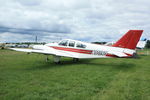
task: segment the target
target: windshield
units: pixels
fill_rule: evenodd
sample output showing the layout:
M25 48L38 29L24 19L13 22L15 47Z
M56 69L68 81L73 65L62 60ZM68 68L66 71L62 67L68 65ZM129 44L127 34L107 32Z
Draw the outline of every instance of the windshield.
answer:
M68 40L64 40L60 42L59 45L66 46L67 46L68 42Z

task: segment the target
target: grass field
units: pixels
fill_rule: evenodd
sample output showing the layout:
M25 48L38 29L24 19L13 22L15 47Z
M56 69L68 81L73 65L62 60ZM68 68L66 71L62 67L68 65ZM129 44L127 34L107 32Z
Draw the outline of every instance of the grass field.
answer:
M59 64L54 64L51 56L49 56L50 60L49 62L45 62L45 56L38 54L33 54L29 55L25 53L12 51L8 50L0 50L0 100L150 100L150 56L140 56L140 58L136 59L113 58L107 59L85 59L81 60L77 63L72 62L72 59L68 58L62 58L62 64L58 65Z

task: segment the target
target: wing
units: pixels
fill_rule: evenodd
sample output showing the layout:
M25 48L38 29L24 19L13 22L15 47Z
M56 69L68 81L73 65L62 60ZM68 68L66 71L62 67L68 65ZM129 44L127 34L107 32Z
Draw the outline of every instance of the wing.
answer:
M43 49L30 49L16 48L9 48L12 50L24 52L33 53L43 54L52 55L60 56L69 57L73 57L74 58L75 57L76 59L77 55L73 55L72 53L62 52L64 51L57 50L53 48L45 46L43 46Z
M27 49L15 48L10 48L8 49L17 51L26 52L30 52L28 53L32 52L32 49Z
M33 53L46 54L56 55L57 53L56 54L57 50L56 52L53 48L43 49L30 49L16 48L9 48L12 50L24 52Z

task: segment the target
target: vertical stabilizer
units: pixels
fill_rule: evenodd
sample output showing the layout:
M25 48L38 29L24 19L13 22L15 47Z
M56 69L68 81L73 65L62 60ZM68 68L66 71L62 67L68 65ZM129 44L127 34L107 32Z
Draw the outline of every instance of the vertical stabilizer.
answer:
M138 42L139 41L142 34L143 30L130 30L121 38L113 45L111 46L115 47L126 48L131 49L135 49Z

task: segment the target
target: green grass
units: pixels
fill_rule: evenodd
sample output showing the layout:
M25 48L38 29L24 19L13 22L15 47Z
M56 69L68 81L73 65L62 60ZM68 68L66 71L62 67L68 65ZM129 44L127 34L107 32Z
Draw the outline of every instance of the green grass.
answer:
M29 55L25 53L12 51L8 50L0 50L0 100L150 100L150 56L142 56L138 59L111 58L109 59L83 59L76 63L72 62L72 59L68 58L62 58L62 64L54 64L51 56L49 56L50 60L49 62L45 62L45 56L38 54L33 54Z

